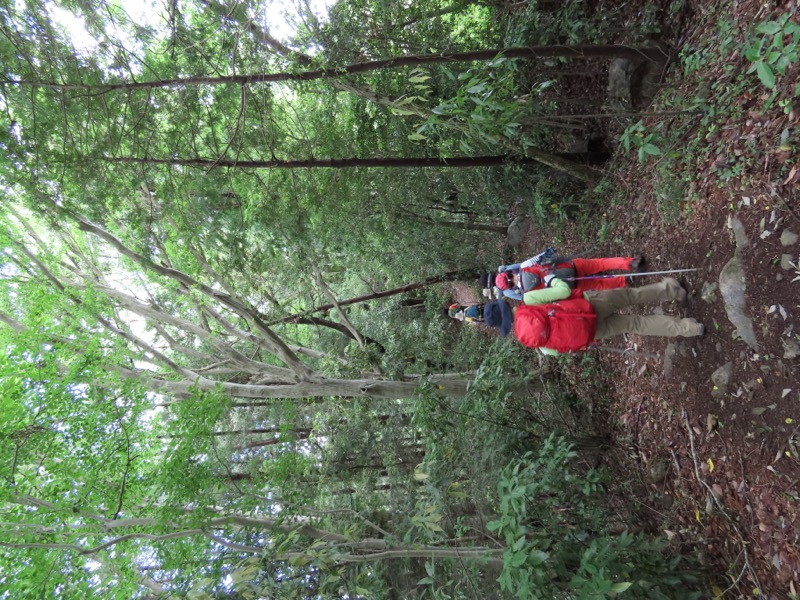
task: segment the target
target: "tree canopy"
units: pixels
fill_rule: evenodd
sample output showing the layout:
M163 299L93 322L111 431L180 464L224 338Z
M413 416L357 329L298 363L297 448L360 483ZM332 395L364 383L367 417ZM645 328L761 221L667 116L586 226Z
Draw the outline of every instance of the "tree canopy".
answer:
M494 343L478 330L457 331L441 313L448 296L432 283L497 267L502 233L521 189L558 171L579 182L597 182L600 172L556 153L548 128L530 125L551 105L519 100L516 79L521 58L647 55L661 50L610 46L500 47L491 3L337 1L324 16L299 3L294 38L278 41L265 25L265 5L201 0L168 4L142 19L123 4L101 0L24 1L0 6L0 164L2 260L0 271L0 334L2 338L0 488L0 590L11 597L230 598L402 597L410 590L437 582L439 565L449 565L441 585L478 587L485 573L510 592L509 569L527 565L543 590L579 589L570 571L601 517L575 521L576 534L558 540L558 517L541 510L541 531L528 537L517 505L495 505L497 474L534 439L546 440L535 456L552 471L539 487L512 467L505 481L511 496L582 502L600 487L583 488L569 477L570 444L494 420L492 406L548 384L520 349ZM591 585L620 584L626 560L637 552L658 557L658 547L599 536L594 547L620 559L614 577L580 572ZM458 462L473 435L485 436L494 451L467 465ZM475 482L485 497L471 499L466 489ZM483 512L505 515L487 528ZM398 303L397 291L415 295Z

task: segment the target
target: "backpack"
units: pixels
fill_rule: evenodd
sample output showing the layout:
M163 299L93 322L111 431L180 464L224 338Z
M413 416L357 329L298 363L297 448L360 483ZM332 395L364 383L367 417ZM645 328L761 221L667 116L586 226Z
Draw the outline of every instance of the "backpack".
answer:
M534 310L528 310L535 307L522 305L517 308L514 321L514 330L516 338L526 347L535 348L544 347L549 339L550 331L549 321L544 311Z
M517 308L514 320L515 337L524 345L533 348L545 347L561 352L570 352L582 350L588 347L594 339L596 331L596 314L589 302L582 298L562 301L554 304L536 305L522 305Z
M546 275L551 274L562 280L573 290L577 288L577 282L571 279L577 276L577 272L574 263L558 258L557 261L546 265L539 265L523 268L521 275L523 276L527 273L532 275L536 275L539 279L535 286L531 287L527 287L523 286L523 291L527 291L544 287L541 283Z
M550 264L550 273L556 277L566 282L571 289L575 289L577 286L577 282L571 279L577 276L577 271L573 262L557 256Z

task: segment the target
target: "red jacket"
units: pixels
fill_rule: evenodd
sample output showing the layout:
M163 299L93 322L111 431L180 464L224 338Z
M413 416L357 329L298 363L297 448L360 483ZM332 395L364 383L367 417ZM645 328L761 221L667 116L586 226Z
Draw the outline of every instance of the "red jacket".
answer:
M541 305L522 305L517 308L514 319L515 336L523 345L533 348L543 347L562 352L580 351L587 348L594 339L596 331L596 314L590 303L582 298Z

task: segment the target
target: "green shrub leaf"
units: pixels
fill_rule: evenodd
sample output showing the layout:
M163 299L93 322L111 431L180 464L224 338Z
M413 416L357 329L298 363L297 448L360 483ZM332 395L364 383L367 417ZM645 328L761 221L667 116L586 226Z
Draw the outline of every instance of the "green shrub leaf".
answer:
M756 70L760 80L767 87L774 90L775 84L775 77L773 72L769 65L762 61L756 62Z

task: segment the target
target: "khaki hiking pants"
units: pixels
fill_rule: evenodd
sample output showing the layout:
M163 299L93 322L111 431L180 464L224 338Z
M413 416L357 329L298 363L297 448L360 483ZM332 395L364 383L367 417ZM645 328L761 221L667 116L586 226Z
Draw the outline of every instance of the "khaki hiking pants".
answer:
M594 290L585 292L585 296L596 312L597 324L595 339L599 340L624 333L635 333L648 336L676 337L674 336L690 337L702 335L702 325L692 318L682 318L660 315L624 315L616 314L619 310L631 305L656 303L665 300L674 300L683 301L686 297L686 292L674 278L665 278L661 282L637 288L623 288L608 290Z

